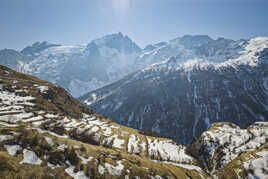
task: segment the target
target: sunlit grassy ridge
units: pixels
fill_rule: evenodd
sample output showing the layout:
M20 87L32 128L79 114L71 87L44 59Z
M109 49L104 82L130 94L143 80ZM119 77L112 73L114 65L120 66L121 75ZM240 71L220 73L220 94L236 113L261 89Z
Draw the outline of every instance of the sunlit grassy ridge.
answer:
M139 131L119 125L104 116L97 114L85 107L72 97L63 89L53 84L43 81L31 76L15 72L5 67L1 66L0 71L1 80L0 85L1 98L0 103L0 156L1 160L0 169L1 176L5 176L5 178L115 178L131 178L135 176L142 178L162 178L166 177L175 178L186 178L190 176L197 178L201 178L207 176L197 164L196 160L185 153L185 147L168 139L147 136L141 135ZM165 164L163 161L170 162Z

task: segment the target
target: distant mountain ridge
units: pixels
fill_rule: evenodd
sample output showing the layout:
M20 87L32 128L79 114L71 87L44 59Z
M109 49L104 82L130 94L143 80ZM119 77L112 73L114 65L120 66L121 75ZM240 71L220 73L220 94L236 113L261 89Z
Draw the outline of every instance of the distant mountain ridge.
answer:
M20 52L14 51L8 56L2 51L0 51L0 64L8 66L15 70L33 75L45 80L56 83L62 86L77 98L86 93L99 88L116 81L128 74L153 64L161 62L172 56L174 56L182 62L196 58L200 58L211 61L222 61L239 56L239 52L243 50L247 43L247 40L241 40L235 41L222 38L215 40L205 35L196 35L194 36L188 35L165 42L149 45L142 49L126 35L120 33L116 33L93 40L86 45L65 46L65 45L52 44L47 42L38 42L25 48ZM12 63L5 60L12 59Z
M154 45L148 45L142 52L136 62L137 65L142 68L152 64L161 62L168 58L173 56L177 58L182 62L184 62L190 59L199 58L210 61L219 62L226 61L227 59L236 58L239 56L239 52L243 51L248 42L248 40L241 39L236 41L228 39L223 38L219 38L215 40L206 35L186 35L182 37L176 38L167 42L161 42Z
M92 41L94 43L98 46L102 47L106 47L114 49L117 49L119 52L127 54L130 54L138 52L142 49L126 35L125 36L120 32L117 34L113 34L105 36L102 38L97 39Z

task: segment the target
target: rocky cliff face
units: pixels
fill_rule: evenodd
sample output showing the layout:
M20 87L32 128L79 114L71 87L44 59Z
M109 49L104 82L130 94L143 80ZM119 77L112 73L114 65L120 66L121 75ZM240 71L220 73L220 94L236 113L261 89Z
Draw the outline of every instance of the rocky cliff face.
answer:
M267 122L257 122L245 129L242 129L238 126L232 123L223 122L221 123L214 123L209 130L203 133L199 139L187 148L187 152L191 154L197 158L204 169L214 177L218 176L220 178L267 178L268 145L268 130Z
M98 90L92 92L80 98L87 105L94 110L100 113L111 117L119 123L125 125L138 129L154 131L165 137L168 137L184 144L188 144L195 138L199 137L201 133L209 128L212 123L222 121L229 122L233 122L242 127L246 127L257 121L268 121L268 68L267 64L268 60L268 38L256 38L249 41L244 51L240 53L239 57L222 62L214 62L196 59L187 61L182 63L180 58L170 58L166 61L158 64L153 65L130 75L112 84Z

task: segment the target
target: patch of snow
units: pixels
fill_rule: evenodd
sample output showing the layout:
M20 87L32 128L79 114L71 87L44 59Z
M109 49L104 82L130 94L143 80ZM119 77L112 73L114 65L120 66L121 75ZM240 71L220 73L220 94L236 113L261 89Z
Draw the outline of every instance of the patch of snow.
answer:
M21 149L20 145L4 145L4 147L7 151L9 155L14 155L12 156L16 155L17 151L21 150L22 148Z
M169 164L180 167L190 170L195 170L199 172L200 172L204 171L199 167L194 165L184 164L180 164L171 162L163 161L163 163Z
M14 139L14 137L10 135L0 135L0 142L7 141L5 140L10 140Z
M162 179L164 178L158 175L155 176L150 176L151 179Z
M50 118L57 118L59 116L57 115L51 114L47 114L43 117Z
M185 153L185 147L182 145L177 145L172 142L174 141L168 140L160 141L156 140L152 140L149 138L147 138L148 144L149 145L148 148L149 155L153 157L154 156L160 156L162 160L169 160L179 162L190 162L194 159L193 158Z
M113 147L121 149L119 148L122 148L121 144L122 146L125 142L125 140L121 139L120 139L116 136L114 139L113 143Z
M78 122L74 119L72 119L72 121L68 123L65 123L64 126L66 128L75 128L80 125L82 124L86 124L83 122Z
M91 133L96 133L99 129L99 127L97 126L92 127L89 131L88 129L87 133L89 135L93 134Z
M0 125L8 127L16 127L19 126L15 124L11 124L3 122L0 121Z
M10 133L17 136L23 134L20 132L12 131L8 132Z
M108 163L105 163L105 167L110 175L116 176L120 176L122 171L124 168L124 166L121 161L117 161L116 164L117 162L117 166L114 166Z
M80 171L76 173L74 171L75 167L71 165L69 167L65 169L65 172L69 175L75 179L88 179L88 178L84 173L83 171Z
M54 169L62 166L58 165L60 164L55 165L49 162L47 162L48 167L52 168L50 169Z
M103 130L103 135L108 136L110 136L112 133L112 131L110 127L101 127L104 131Z
M104 174L105 170L105 168L101 165L99 165L98 167L98 171L102 176Z
M32 151L25 149L23 151L23 157L24 157L22 161L21 160L20 164L26 163L27 164L36 165L40 165L42 163L42 159L41 161L36 154Z
M48 119L46 120L44 120L33 122L32 123L33 126L37 127L43 124L44 123L46 123L52 120Z
M82 160L82 164L86 164L90 161L94 159L94 157L91 157L85 158L79 155L77 156Z
M37 116L35 117L34 117L27 119L22 120L22 122L29 122L38 121L44 118L41 116Z
M40 115L41 114L45 114L45 111L39 111L36 113Z
M132 151L132 147L133 149L133 153L139 153L140 151L138 146L139 140L138 139L140 139L136 136L132 134L133 135L130 135L128 143L128 152L132 152L131 149ZM137 141L136 139L137 138Z
M48 86L38 86L37 88L39 89L41 93L46 93L48 90L49 89Z

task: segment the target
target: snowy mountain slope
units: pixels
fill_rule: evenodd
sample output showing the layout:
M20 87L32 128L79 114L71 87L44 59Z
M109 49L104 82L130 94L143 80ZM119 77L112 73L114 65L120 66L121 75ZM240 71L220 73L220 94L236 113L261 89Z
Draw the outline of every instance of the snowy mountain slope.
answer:
M0 177L5 178L53 178L57 179L68 178L80 179L97 178L144 178L157 179L168 178L175 179L180 178L184 179L191 178L223 178L229 174L234 178L255 176L267 178L265 163L267 155L268 126L267 122L256 123L247 129L241 129L233 123L218 123L212 124L211 128L203 134L193 145L186 147L171 140L142 134L144 132L119 125L108 118L90 110L77 101L62 88L53 84L28 75L21 74L0 65ZM224 156L220 155L222 149ZM216 166L211 171L211 166ZM211 146L211 150L207 146Z
M207 36L201 35L192 36L188 35L165 42L161 42L153 45L149 45L145 48L141 49L127 36L120 33L105 36L101 38L92 41L86 45L69 46L53 44L46 42L38 42L23 49L20 53L20 58L15 54L11 57L3 53L3 60L0 59L0 64L8 65L5 61L8 59L15 59L16 63L11 63L10 67L15 70L34 75L44 80L56 83L62 86L76 97L116 81L126 75L148 66L152 64L164 61L167 57L175 56L182 62L195 58L200 58L211 61L223 61L230 58L237 58L248 42L244 40L235 41L222 38L214 40Z
M139 47L126 36L125 37L120 33L106 36L100 39L94 40L86 46L63 46L51 47L41 52L39 56L25 66L25 72L39 77L42 79L50 81L59 84L69 91L70 91L72 95L77 96L102 86L110 82L112 82L118 79L130 71L129 65L132 63L130 59L134 59L135 55L139 50Z
M189 35L185 35L185 36L174 39L167 42L163 42L153 45L148 45L142 52L136 60L136 64L139 68L143 68L149 65L163 61L167 58L173 56L177 57L182 62L190 59L197 58L203 58L201 59L217 62L221 62L231 58L236 58L239 56L239 52L243 51L245 46L248 44L247 40L240 40L236 41L222 38L219 38L215 40L211 39L209 36L203 35L197 35L193 36Z
M11 57L3 53L4 60L15 59L16 62L8 66L15 70L30 74L51 82L56 83L62 86L66 89L73 95L77 97L85 93L110 83L120 78L130 72L132 72L131 66L140 50L140 48L127 36L125 36L121 33L109 35L92 41L87 45L80 45L70 46L51 44L47 42L38 42L23 49L20 53L16 51L16 53L21 54L21 58L17 57L18 56ZM5 61L0 59L0 64L8 65Z
M38 56L34 58L31 62L24 64L22 72L34 75L44 80L59 84L65 88L66 89L71 90L65 85L69 85L69 81L68 81L72 72L73 71L67 72L65 69L68 62L72 60L76 60L75 56L80 56L80 52L81 53L85 50L86 46L57 46L55 47L51 47L40 52Z
M125 125L138 129L151 130L160 134L165 137L171 138L184 144L189 144L193 139L198 137L204 131L209 128L212 122L227 121L232 122L244 127L257 121L264 121L268 120L268 90L267 86L268 72L268 38L259 38L251 39L244 48L239 57L221 62L215 62L199 59L189 60L183 63L178 58L170 58L163 62L148 67L131 74L112 84L87 94L78 99L82 101L91 108L100 113L113 118L119 123Z

